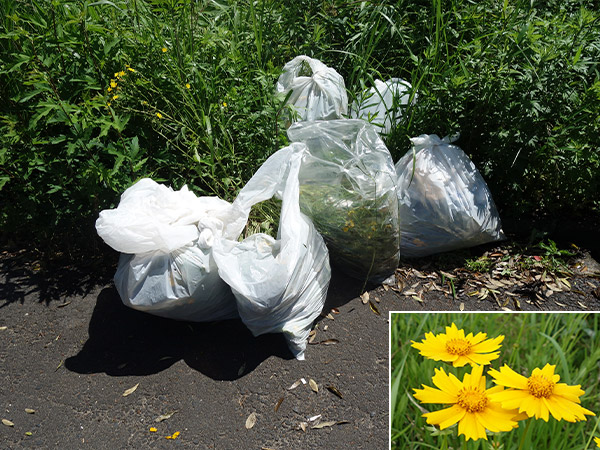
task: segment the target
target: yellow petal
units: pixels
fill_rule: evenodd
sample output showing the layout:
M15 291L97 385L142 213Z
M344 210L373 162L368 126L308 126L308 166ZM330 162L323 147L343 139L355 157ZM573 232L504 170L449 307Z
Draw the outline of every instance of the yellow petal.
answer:
M499 385L520 389L527 389L527 378L519 374L509 367L509 366L505 365L500 368L500 372L494 369L489 369L488 374L494 378L494 382Z
M466 414L466 410L457 405L450 406L452 407L441 410L429 413L423 415L427 420L427 424L439 425L440 429L444 429L448 427L453 425L461 420Z
M474 414L478 422L487 429L493 432L510 431L515 427L515 422L513 419L513 414L501 408L498 409L487 407L483 412Z
M504 335L501 335L496 338L483 341L473 346L471 351L481 353L486 353L494 351L501 347L501 343L504 339Z
M460 421L458 425L458 433L464 435L466 440L472 439L474 440L483 439L487 440L487 436L483 425L479 423L473 413L467 413Z
M476 353L472 353L468 355L468 359L469 359L471 364L485 365L490 364L491 361L498 358L500 352L495 352L493 353L484 354Z
M447 375L443 369L435 369L435 374L432 378L433 383L441 390L445 392L450 395L457 395L459 389L463 386L460 382L453 374Z
M521 412L525 412L531 417L540 418L547 422L549 417L548 412L548 407L544 403L542 399L539 399L531 395L526 396L528 397L523 398L519 410Z
M580 385L574 386L570 386L564 383L559 383L554 386L554 390L553 395L557 395L576 403L580 403L579 397L585 393L581 388L580 390Z
M428 386L423 385L423 389L421 390L414 389L414 397L418 399L422 403L436 403L447 404L456 403L457 399L457 395L451 395L447 393L437 389L432 388Z

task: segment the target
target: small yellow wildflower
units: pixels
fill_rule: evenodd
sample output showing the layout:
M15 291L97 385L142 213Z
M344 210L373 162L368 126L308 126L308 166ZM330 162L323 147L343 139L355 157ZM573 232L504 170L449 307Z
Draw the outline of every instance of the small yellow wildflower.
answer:
M487 390L482 365L475 365L470 373L464 375L462 382L452 374L446 374L442 368L436 370L432 382L438 389L422 384L423 389L413 389L415 397L422 403L447 404L449 408L423 414L428 424L438 425L442 430L458 423L458 435L464 435L466 440L487 439L486 429L492 432L509 431L518 427L519 416L517 410L511 410L503 409L500 403L492 400L492 395L503 390L502 386L496 386Z
M107 102L107 107L110 107L111 106L111 102Z
M186 83L185 87L188 89L192 88L190 87L192 86L188 83Z
M579 397L585 393L579 385L571 386L564 383L559 383L560 375L554 373L555 365L546 364L543 368L535 368L528 378L516 372L505 364L499 370L491 369L488 373L494 378L494 382L498 385L510 388L493 396L495 401L501 403L504 408L519 408L519 412L524 412L530 417L540 418L547 422L551 414L557 420L564 420L569 422L586 421L586 415L596 416L593 412L582 407Z
M127 70L131 72L135 72L135 69L134 69L127 65L126 68Z
M159 119L163 119L161 118L163 117L161 113L157 112L156 115Z
M110 87L108 87L107 91L110 92L112 91L112 88Z
M594 440L595 444L596 442L597 447L600 447L600 437L595 437Z
M343 232L348 232L349 228L346 226L342 228Z
M115 88L117 87L117 83L114 79L110 81L110 86L111 88Z
M224 103L223 101L222 106L226 108L227 107L227 103L225 101Z
M115 78L119 77L119 73L117 72L115 72L114 75Z
M167 48L166 47L162 47L162 51L163 53L167 52Z
M119 95L117 94L113 96L112 99L113 100L115 100L119 98Z
M123 71L122 71L118 73L119 78L120 77L123 77L127 74Z
M157 428L153 427L150 427L149 431L152 432L157 432Z
M474 336L471 332L466 336L464 330L458 329L453 322L452 325L446 327L446 333L442 333L435 335L430 332L425 334L425 339L420 342L411 341L413 347L420 351L421 355L432 360L449 362L455 367L462 367L469 363L471 366L491 364L489 363L500 356L498 351L505 336L501 335L493 339L487 339L487 334L481 332Z
M173 434L171 437L172 439L176 439L180 434L180 432L178 431L174 433Z

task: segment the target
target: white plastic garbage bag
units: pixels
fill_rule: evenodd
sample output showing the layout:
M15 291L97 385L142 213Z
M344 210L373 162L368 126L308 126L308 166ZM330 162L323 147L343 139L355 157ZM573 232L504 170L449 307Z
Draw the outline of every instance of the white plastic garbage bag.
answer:
M348 102L344 79L335 69L328 67L319 60L302 55L296 57L285 65L276 85L276 92L287 95L289 91L293 91L288 100L289 104L293 105L299 115L301 120L306 121L338 119L347 114Z
M253 205L276 196L282 200L280 220L277 239L262 233L252 235L240 242L226 239L217 242L214 248L214 255L221 276L231 287L236 298L241 319L255 336L272 332L283 332L291 350L298 359L303 359L309 333L313 322L321 312L324 304L331 275L327 249L323 240L309 219L300 212L298 175L302 157L306 150L304 144L293 144L273 154L242 189L233 204L233 209L246 219ZM245 220L228 223L229 235L239 234L245 225Z
M504 235L501 226L501 221L487 184L473 163L459 147L450 144L449 138L441 139L435 135L422 135L412 139L414 147L414 158L412 151L407 152L397 163L398 186L402 257L421 257L441 252L464 248L503 239Z
M380 134L388 134L391 130L392 126L398 122L402 114L401 107L409 104L410 98L410 91L412 87L410 83L399 78L392 78L384 82L380 80L375 80L375 86L359 95L358 101L353 103L351 110L350 117L353 118L366 120L376 125L377 129Z
M148 179L142 179L125 191L117 208L101 212L96 223L97 234L109 245L122 253L115 277L115 284L124 304L132 308L168 318L192 321L208 321L238 317L237 308L231 289L219 276L216 264L212 256L212 244L224 234L223 222L229 220L231 205L226 201L212 197L198 197L184 186L181 190L177 191ZM238 236L229 235L233 240Z
M300 199L302 212L309 216L326 241L332 263L346 273L361 280L382 281L396 270L399 260L399 229L396 175L392 158L387 148L377 133L374 126L362 120L345 119L329 121L299 122L287 129L290 141L306 143L308 150L304 157L300 173Z

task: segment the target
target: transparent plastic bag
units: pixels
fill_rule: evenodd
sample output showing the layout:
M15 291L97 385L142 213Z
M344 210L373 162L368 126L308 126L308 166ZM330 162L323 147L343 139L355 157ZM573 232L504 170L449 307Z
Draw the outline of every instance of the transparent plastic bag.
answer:
M380 134L388 134L391 130L393 125L397 124L402 114L402 106L408 105L410 97L411 84L406 81L399 78L392 78L384 82L380 80L375 80L375 86L359 95L358 101L352 104L350 116L351 118L367 120L371 123L376 125L377 129Z
M338 119L347 114L348 106L348 100L343 77L334 69L327 66L318 60L303 55L296 57L285 65L276 85L276 92L286 95L292 91L287 103L293 105L302 121L325 120Z
M449 138L441 139L435 135L422 135L412 139L414 150L406 153L397 163L399 205L402 257L421 257L437 253L473 246L504 239L500 218L487 185L474 164L460 148L450 144Z
M238 317L237 308L231 289L220 277L212 253L212 244L223 235L223 222L233 219L229 216L231 207L228 202L212 197L197 197L185 187L177 191L148 179L142 179L125 191L117 208L101 212L96 223L97 234L109 245L122 253L114 280L123 303L131 308L168 318L191 321L208 321Z
M332 264L353 277L379 282L395 272L399 261L399 227L395 169L390 153L372 125L362 120L344 120L300 122L293 125L287 130L290 141L306 143L308 150L304 156L300 173L300 202L302 211L311 219L327 243Z
M241 319L255 336L272 332L283 332L290 348L297 359L303 359L308 337L312 324L321 312L325 301L331 274L327 249L321 237L310 220L300 212L298 175L302 158L307 148L302 144L293 144L278 151L269 158L242 189L232 206L234 213L245 220L228 223L229 235L239 234L245 225L252 206L275 196L282 200L277 239L263 233L254 234L240 242L228 239L219 240L214 247L214 255L221 276L233 290Z

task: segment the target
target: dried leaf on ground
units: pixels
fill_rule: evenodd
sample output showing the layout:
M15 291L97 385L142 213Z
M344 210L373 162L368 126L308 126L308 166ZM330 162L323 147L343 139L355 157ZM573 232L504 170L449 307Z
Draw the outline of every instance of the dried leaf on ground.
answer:
M178 410L174 410L174 411L161 415L154 419L154 422L158 423L168 419L174 415L177 411Z
M274 408L274 411L277 412L281 405L284 400L284 397L281 397L277 402Z
M36 412L36 410L29 408L25 408L25 412L28 414L35 414Z
M318 393L319 387L318 389L318 385L313 379L309 379L309 384L311 388L313 391Z
M367 303L369 300L369 294L366 290L364 293L360 295L360 298L363 304L367 304Z
M369 301L369 304L370 308L375 314L380 315L381 315L380 311L379 310L375 304L371 301Z
M288 390L292 390L299 386L301 384L306 384L306 381L303 377L292 384L288 389Z
M61 308L66 306L70 304L71 302L72 301L67 301L61 304L57 305L57 308Z
M339 340L335 339L328 339L318 342L318 344L329 345L338 344L339 342Z
M2 423L6 426L10 427L14 427L14 423L7 419L2 419Z
M330 426L336 425L337 422L333 421L328 421L324 422L321 422L311 427L314 429L319 429L327 427L332 427Z
M246 429L249 429L253 428L256 423L256 413L252 412L248 417L245 424Z
M0 331L3 331L8 329L8 327L6 326L1 326L0 329Z
M327 388L328 390L341 399L343 399L343 395L341 393L336 387L332 385L328 385Z
M139 384L138 382L136 385L126 390L122 395L124 397L131 395L131 394L138 388Z

